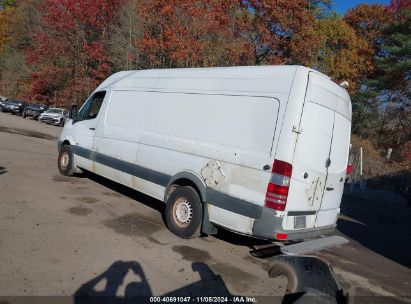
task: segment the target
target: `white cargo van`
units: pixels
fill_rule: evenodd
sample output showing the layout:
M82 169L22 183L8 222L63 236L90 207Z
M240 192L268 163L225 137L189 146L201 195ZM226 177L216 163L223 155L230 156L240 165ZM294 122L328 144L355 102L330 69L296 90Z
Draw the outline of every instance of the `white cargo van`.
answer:
M90 171L164 201L166 224L173 233L186 239L201 232L213 234L219 226L238 233L271 240L293 240L309 238L334 231L339 213L348 160L351 120L351 103L347 91L319 72L300 66L262 66L258 67L241 67L126 71L114 74L102 83L88 99L72 119L67 121L58 143L58 166L61 173L67 175L84 170Z

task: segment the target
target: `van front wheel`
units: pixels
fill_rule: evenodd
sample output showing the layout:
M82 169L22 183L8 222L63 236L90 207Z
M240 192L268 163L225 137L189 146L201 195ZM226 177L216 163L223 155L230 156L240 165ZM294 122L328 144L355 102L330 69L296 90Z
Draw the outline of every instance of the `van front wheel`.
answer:
M62 147L58 157L58 168L60 173L65 176L72 176L74 172L73 171L73 156L72 147L69 145L64 145Z
M165 212L165 219L167 226L171 232L182 238L187 239L199 235L202 217L202 207L200 197L193 187L186 186L181 186L172 192L167 201Z

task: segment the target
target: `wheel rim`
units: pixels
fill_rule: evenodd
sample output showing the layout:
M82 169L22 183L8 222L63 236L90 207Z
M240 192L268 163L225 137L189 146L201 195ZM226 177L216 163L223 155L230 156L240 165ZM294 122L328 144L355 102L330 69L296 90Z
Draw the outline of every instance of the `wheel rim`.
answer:
M185 198L179 198L174 205L173 210L173 217L175 222L181 227L185 227L189 225L191 221L193 215L193 211L192 206L189 201Z
M68 154L69 153L63 153L60 159L60 164L63 169L66 169L69 163L70 158Z

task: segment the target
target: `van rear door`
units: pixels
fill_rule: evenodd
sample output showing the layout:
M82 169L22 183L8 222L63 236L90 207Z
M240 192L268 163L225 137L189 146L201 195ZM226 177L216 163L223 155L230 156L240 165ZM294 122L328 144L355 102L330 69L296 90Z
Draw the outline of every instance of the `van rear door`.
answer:
M319 212L317 214L315 226L317 227L326 226L334 223L338 214L343 193L348 159L350 136L351 126L351 122L348 118L337 112L334 112L334 122L333 135L329 159L329 165L327 169L327 173L325 189L321 203Z
M334 224L339 211L344 181L348 155L351 109L348 95L344 90L324 76L311 72L309 78L300 124L295 131L299 132L292 163L293 169L286 209L289 215L308 215L302 226L300 221L296 222L292 217L285 221L285 229L309 228L326 226Z

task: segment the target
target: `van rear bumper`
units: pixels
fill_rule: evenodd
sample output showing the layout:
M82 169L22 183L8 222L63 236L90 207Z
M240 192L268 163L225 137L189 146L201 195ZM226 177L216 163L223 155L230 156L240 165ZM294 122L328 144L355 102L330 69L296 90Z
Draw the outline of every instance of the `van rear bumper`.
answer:
M282 226L282 222L283 218L275 215L275 211L267 208L263 208L261 214L261 218L255 219L253 229L253 235L257 237L272 240L277 240L276 235L278 233L287 235L287 238L284 240L299 240L311 238L330 233L334 231L336 227L336 224L317 228L302 229L296 230L283 230Z

